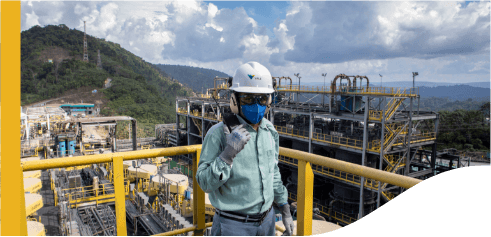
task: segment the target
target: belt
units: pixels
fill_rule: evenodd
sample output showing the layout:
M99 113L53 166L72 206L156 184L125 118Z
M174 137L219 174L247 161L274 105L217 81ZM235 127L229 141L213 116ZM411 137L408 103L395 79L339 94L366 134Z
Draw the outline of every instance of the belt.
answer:
M264 212L259 214L249 215L244 214L230 211L225 211L217 209L216 208L216 213L220 216L222 216L229 219L241 222L257 222L262 223L271 209L272 209L272 205L268 210Z

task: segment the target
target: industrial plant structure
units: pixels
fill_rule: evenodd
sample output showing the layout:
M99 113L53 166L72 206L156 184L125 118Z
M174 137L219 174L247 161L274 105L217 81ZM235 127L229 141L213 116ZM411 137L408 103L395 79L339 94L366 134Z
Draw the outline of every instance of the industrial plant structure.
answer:
M215 210L204 192L195 184L193 172L196 172L202 142L211 126L220 122L224 113L230 113L228 84L232 78L215 78L214 87L197 97L177 97L176 102L176 123L162 124L155 126L155 138L137 138L137 120L126 116L84 118L69 116L60 106L28 107L21 116L21 166L24 172L24 185L27 223L31 233L46 234L40 218L55 207L58 217L48 234L55 235L153 235L167 232L177 235L200 234L209 235ZM273 105L266 117L272 122L280 136L279 166L283 182L287 188L294 216L299 218L298 226L324 225L331 230L350 224L368 214L422 180L455 167L460 167L464 161L460 155L452 151L436 152L436 143L439 114L429 111L421 111L414 105L419 99L418 88L401 88L371 87L367 76L351 76L339 74L328 87L295 86L290 77L274 77ZM128 121L129 139L118 140L116 136L118 121ZM321 161L332 158L337 162L345 162L345 168L334 169ZM363 166L377 169L377 176L370 176L363 172ZM304 167L312 167L313 184L306 182L308 173ZM301 157L316 154L316 162L306 163ZM448 160L448 166L437 165L436 158ZM304 216L309 214L310 224L306 224ZM313 185L311 194L306 194L309 185ZM401 185L400 180L406 180L409 185ZM303 229L299 233L316 233ZM42 200L54 200L48 204ZM45 179L49 185L42 185Z
M436 139L438 124L438 114L431 111L420 111L416 104L419 100L418 88L371 87L367 76L338 74L329 86L303 86L293 85L291 77L274 77L275 90L273 104L267 117L274 125L280 136L280 146L303 151L411 177L425 179L445 170L435 165L436 149ZM343 225L349 224L366 215L405 190L399 187L327 168L313 165L312 168L315 174L314 191L314 207L319 208L320 214ZM228 93L228 78L215 78L214 88L209 89L206 94L195 97L181 97L176 99L176 126L158 129L156 134L166 134L160 138L169 146L177 146L201 144L209 128L222 120L222 113L230 113ZM297 160L281 156L279 165L283 180L290 194L290 199L296 202L297 178ZM423 146L429 146L432 150L422 150ZM323 97L319 102L313 101L317 97Z

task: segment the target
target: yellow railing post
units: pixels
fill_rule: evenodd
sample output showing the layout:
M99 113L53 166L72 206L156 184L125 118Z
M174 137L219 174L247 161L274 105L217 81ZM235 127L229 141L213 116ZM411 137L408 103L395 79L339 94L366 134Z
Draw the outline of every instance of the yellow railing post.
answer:
M297 203L297 236L303 236L312 235L312 216L313 194L313 189L314 175L310 163L304 161L298 160L298 187L297 194L298 192Z
M193 225L197 227L194 231L194 236L201 236L204 234L205 224L205 195L204 191L200 188L196 179L196 173L198 169L199 160L200 158L201 148L197 148L195 155L194 153L193 166L193 221Z
M123 157L119 156L114 158L113 161L114 184L115 196L115 205L117 224L117 236L127 236L126 220L125 199L124 179L123 166Z
M25 204L25 198L23 176L23 169L24 168L20 167L19 183L18 184L20 188L20 193L18 201L19 212L17 213L9 213L9 215L18 214L20 219L18 232L14 229L4 228L4 235L11 235L13 232L16 235L28 236L27 227L26 211ZM3 220L7 219L9 218L3 218L5 219Z

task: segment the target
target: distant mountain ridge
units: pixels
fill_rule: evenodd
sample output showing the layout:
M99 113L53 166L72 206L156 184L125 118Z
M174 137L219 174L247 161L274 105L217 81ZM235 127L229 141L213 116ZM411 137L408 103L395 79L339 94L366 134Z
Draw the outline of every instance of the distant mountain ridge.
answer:
M442 98L449 98L451 101L472 99L477 100L485 98L489 100L490 96L490 92L491 92L489 88L483 88L475 87L467 85L456 85L454 86L448 86L426 87L419 87L419 93L422 98L437 97Z
M153 64L154 66L163 71L170 77L173 79L175 79L184 85L190 88L196 92L201 93L201 92L206 93L206 89L214 87L213 79L216 77L231 77L227 74L213 69L209 69L196 67L181 65Z
M422 108L438 111L442 109L452 110L457 109L479 109L479 106L486 101L490 101L490 96L491 90L486 88L482 88L465 85L456 85L454 86L421 87L419 87L419 92L422 105ZM317 103L322 103L322 96L318 96L310 101ZM300 101L305 102L314 95L311 94L305 97L300 97ZM324 100L327 104L327 99Z

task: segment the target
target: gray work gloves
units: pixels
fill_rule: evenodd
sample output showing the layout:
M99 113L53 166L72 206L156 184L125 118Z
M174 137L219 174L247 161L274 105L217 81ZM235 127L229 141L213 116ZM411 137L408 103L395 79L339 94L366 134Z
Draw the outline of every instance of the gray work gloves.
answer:
M279 211L281 212L282 217L282 221L285 227L285 232L282 234L288 236L292 236L293 234L294 226L293 219L290 212L290 205L287 203L279 207Z
M244 126L246 124L242 124L234 128L231 133L228 128L224 123L223 128L226 138L226 146L222 153L219 156L224 162L231 166L233 162L233 160L236 156L245 146L250 139L252 137Z

